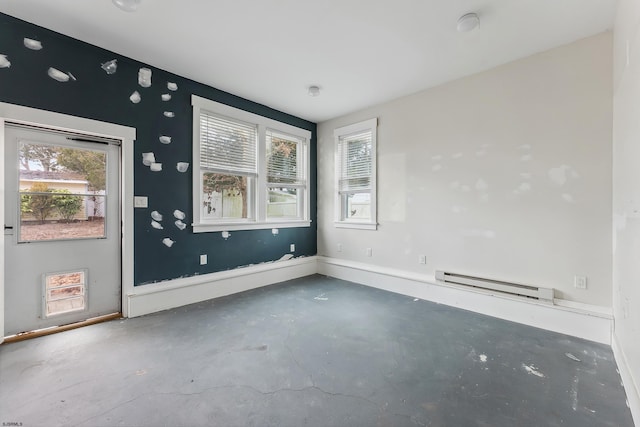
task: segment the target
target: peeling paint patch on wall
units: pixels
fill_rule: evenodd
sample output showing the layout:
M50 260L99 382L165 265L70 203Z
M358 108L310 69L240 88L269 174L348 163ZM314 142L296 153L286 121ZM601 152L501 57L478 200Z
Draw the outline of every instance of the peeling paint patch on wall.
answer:
M159 213L160 212L154 210L154 211L151 212L151 218L157 221L162 221L163 217L163 215Z
M526 193L532 190L532 185L528 182L523 182L519 184L519 186L512 192L517 195Z
M152 82L152 70L144 67L139 69L138 76L138 84L142 87L147 88L151 86Z
M26 48L33 50L41 50L43 47L41 42L37 40L24 37L26 38L23 39L23 43Z
M101 64L101 68L109 75L115 74L117 70L117 59L112 59L114 60L111 60Z
M154 163L155 163L155 156L153 152L145 152L147 153L142 153L142 161L143 165L148 166L149 166Z
M129 98L132 103L136 104L140 102L142 98L141 97L140 93L138 91L134 91L130 96Z
M71 78L72 80L76 80L75 78L70 72L66 73L52 67L50 67L47 72L49 76L50 77L55 80L61 82L68 82Z
M554 184L558 186L562 186L566 183L569 178L575 179L579 178L579 174L570 166L566 165L562 165L555 168L551 168L548 172L548 177L550 181Z

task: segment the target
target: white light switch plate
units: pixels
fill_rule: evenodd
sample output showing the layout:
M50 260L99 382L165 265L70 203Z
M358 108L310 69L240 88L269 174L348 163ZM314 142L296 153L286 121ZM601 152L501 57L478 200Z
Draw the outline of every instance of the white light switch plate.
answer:
M147 208L148 206L148 197L146 196L134 196L134 207L137 208Z

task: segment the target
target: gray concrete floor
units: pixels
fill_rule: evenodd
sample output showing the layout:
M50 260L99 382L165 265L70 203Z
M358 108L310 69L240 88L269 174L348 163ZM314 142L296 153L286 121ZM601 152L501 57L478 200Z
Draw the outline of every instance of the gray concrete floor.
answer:
M32 340L0 346L0 422L34 426L352 426L633 426L631 416L610 347L595 343L325 277L313 276L135 319L118 320Z

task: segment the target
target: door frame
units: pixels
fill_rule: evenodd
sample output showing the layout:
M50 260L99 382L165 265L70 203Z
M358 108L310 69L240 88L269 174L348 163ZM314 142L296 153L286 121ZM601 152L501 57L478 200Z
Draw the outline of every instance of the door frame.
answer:
M27 107L0 102L0 151L1 155L0 170L0 223L4 225L5 201L5 184L4 180L5 162L4 154L5 150L5 123L9 122L40 126L56 130L81 132L93 136L104 137L121 140L120 156L121 160L120 175L121 213L121 309L124 317L128 317L129 311L127 297L133 290L133 202L134 198L133 187L133 149L137 129L120 125ZM0 276L0 343L4 342L5 330L5 287L4 283L5 263L5 238L4 230L0 235L0 265L2 272Z

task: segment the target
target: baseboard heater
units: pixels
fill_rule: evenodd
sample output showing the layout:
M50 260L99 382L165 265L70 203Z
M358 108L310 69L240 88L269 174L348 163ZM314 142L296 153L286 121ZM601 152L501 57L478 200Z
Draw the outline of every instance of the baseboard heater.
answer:
M553 288L547 288L531 286L503 281L453 273L442 271L436 271L436 280L443 283L450 284L459 285L487 290L494 291L506 294L519 296L536 299L542 302L553 303L554 293Z

